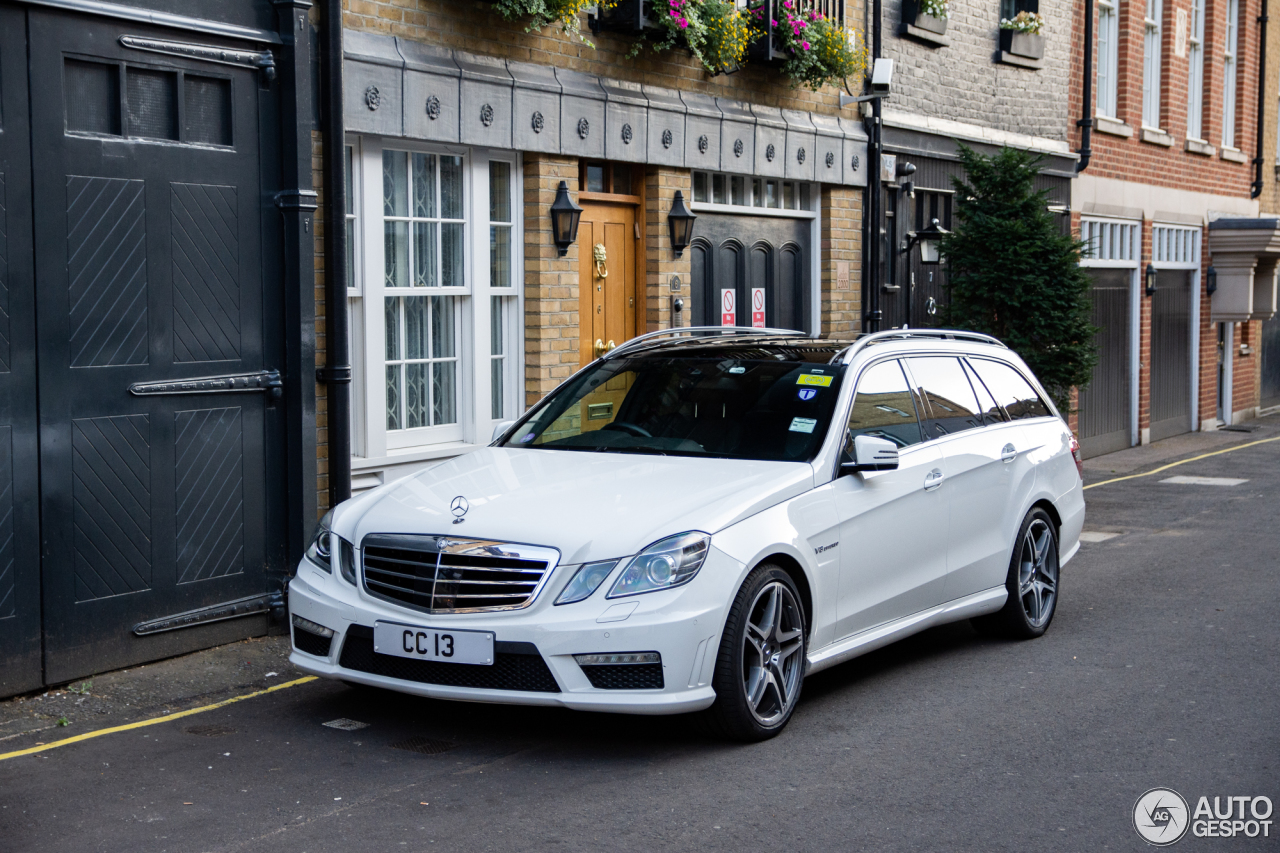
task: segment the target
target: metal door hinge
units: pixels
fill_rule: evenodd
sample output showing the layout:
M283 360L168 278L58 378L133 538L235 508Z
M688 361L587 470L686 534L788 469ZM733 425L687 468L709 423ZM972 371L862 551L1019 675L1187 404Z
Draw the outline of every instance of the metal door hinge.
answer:
M256 372L192 378L179 380L134 383L129 386L129 392L135 396L163 396L222 393L267 392L274 399L280 399L283 387L282 378L278 370L264 370Z
M316 191L296 189L298 190L286 190L276 193L274 199L277 207L281 209L311 211L316 209L318 205L318 197Z
M352 380L352 368L348 365L336 365L334 366L325 366L317 367L316 373L317 377L317 381L323 384L349 384Z
M132 628L134 635L143 636L181 629L229 619L266 613L283 602L281 592L274 592L230 601L138 623Z
M261 72L268 82L274 81L276 74L274 55L268 50L256 51L237 49L201 44L176 42L123 34L118 40L123 47L136 50L162 54L215 63L255 69Z

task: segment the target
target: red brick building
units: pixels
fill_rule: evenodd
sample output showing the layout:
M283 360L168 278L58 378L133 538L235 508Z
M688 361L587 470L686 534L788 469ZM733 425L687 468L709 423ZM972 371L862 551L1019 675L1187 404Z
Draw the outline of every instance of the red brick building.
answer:
M1092 246L1084 262L1095 278L1094 306L1101 360L1091 384L1080 394L1077 424L1086 452L1094 455L1192 430L1215 428L1255 416L1260 406L1258 360L1253 349L1264 321L1275 311L1275 258L1270 256L1274 223L1260 219L1254 186L1258 139L1260 0L1094 0L1077 8L1071 123L1076 147L1089 150L1072 188L1072 224ZM1086 119L1093 130L1086 142Z

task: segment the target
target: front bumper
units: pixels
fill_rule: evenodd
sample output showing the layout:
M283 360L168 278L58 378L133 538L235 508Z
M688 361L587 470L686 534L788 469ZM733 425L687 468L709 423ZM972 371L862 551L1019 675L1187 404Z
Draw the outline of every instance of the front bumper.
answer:
M428 614L373 599L349 584L303 561L289 587L289 612L335 632L325 656L300 650L297 634L290 662L307 673L433 698L492 703L558 706L582 710L656 715L694 712L710 706L716 697L710 684L727 605L744 567L714 548L695 580L682 588L609 601L603 598L615 578L611 577L586 601L556 607L551 604L577 567L559 566L531 606L523 610L465 614ZM481 687L428 683L404 675L415 668L392 665L405 659L373 653L365 636L378 620L437 628L494 631L499 658L505 649L541 656L558 692ZM662 689L596 689L572 656L576 654L655 651L662 655ZM343 653L349 643L352 649L344 661ZM448 669L462 664L435 664ZM400 677L368 671L395 672ZM620 620L617 605L627 612Z

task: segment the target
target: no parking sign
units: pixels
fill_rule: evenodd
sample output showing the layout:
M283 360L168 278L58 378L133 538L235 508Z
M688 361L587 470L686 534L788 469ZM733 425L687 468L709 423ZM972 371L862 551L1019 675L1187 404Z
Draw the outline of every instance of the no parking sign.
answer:
M752 306L752 326L756 328L765 328L766 324L765 317L765 292L764 288L752 288L751 292Z
M721 289L721 306L722 326L736 326L736 293L734 289Z

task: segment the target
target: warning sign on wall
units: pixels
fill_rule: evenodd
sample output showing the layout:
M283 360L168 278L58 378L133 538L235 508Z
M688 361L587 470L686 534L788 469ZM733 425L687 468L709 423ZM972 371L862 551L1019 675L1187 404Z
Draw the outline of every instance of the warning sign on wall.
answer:
M722 326L736 326L736 293L734 289L721 289L721 310Z
M751 288L752 312L752 326L755 328L765 328L766 324L765 303L765 292L764 288Z

